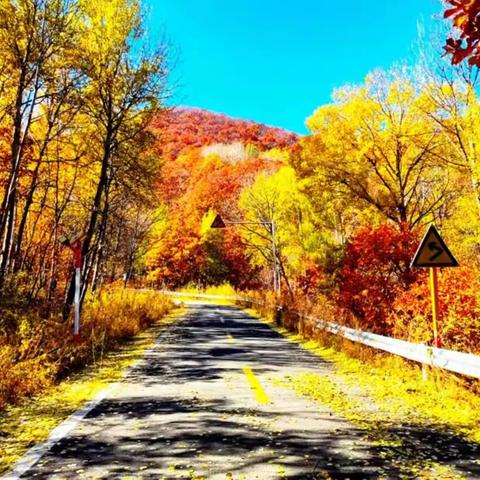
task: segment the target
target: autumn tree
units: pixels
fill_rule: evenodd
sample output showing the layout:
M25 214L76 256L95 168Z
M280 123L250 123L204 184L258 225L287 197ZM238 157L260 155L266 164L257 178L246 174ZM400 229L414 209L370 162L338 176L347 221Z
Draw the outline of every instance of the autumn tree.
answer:
M81 33L82 40L78 60L80 68L88 80L83 92L83 112L92 125L90 143L97 155L94 160L98 166L98 174L93 180L94 195L91 201L90 213L84 231L82 253L85 259L83 269L84 285L89 281L96 262L101 262L106 235L113 191L116 186L128 189L129 178L139 182L149 177L145 175L150 167L142 161L140 152L145 146L149 116L159 106L164 94L167 69L164 49L151 50L146 43L141 21L140 3L125 0L105 1L93 3L85 1L81 3L84 17ZM65 316L73 300L74 288L73 275L66 299Z
M76 14L76 3L72 0L21 0L17 2L2 0L0 4L0 53L3 63L0 78L1 92L4 99L2 103L9 131L10 161L0 208L0 237L2 244L0 271L0 288L15 256L18 256L23 236L25 219L21 219L19 232L15 232L18 203L18 190L21 173L25 166L25 157L30 139L31 128L43 106L55 97L62 97L65 92L57 92L47 87L53 77L59 74L60 69L58 64L60 57L69 58L69 52L75 39L74 19ZM25 212L28 212L31 193L35 188L35 179L28 190ZM44 148L51 136L51 130L44 138ZM43 156L41 146L39 156ZM40 157L37 164L41 163Z
M414 226L434 215L442 206L452 189L447 172L443 167L449 155L449 146L439 126L425 114L421 107L422 99L415 84L405 74L377 72L368 76L364 85L359 87L346 87L335 92L333 104L321 107L306 122L313 133L301 141L302 150L291 160L301 177L309 181L310 193L320 198L325 190L337 196L346 196L363 208L371 207L384 217L398 224L408 224Z
M466 65L451 65L443 59L432 60L426 57L419 67L417 79L422 100L419 104L423 114L436 123L449 146L449 154L446 158L444 167L455 183L457 194L451 196L451 201L446 204L442 215L436 217L437 223L448 225L449 229L459 233L458 243L465 244L465 240L475 238L475 244L469 250L474 254L478 249L478 238L480 223L480 152L477 140L479 135L480 105L477 93L478 70ZM468 217L470 221L464 221Z
M275 173L259 175L253 185L242 192L239 202L243 221L248 222L241 226L242 237L247 249L251 251L253 264L265 267L270 271L276 264L286 289L292 294L295 287L295 278L303 272L303 267L311 260L321 261L322 232L317 231L311 206L307 198L300 192L295 173L292 168L285 166ZM272 221L277 227L272 238Z
M38 108L39 116L32 130L30 152L30 160L25 177L22 200L16 239L15 253L13 259L13 271L17 272L23 269L29 252L23 249L24 241L29 241L25 234L28 233L27 237L35 236L35 231L28 232L29 221L36 199L40 198L39 202L52 206L56 213L56 218L50 230L53 234L52 239L56 242L60 218L58 205L50 205L50 191L54 191L53 195L58 199L60 174L60 168L65 174L70 168L66 163L74 164L75 170L79 152L75 153L72 138L79 130L79 126L74 124L79 110L77 99L78 87L81 82L81 74L77 71L59 66L49 73L44 82L44 87L42 91L43 101ZM69 190L73 188L75 182L73 178ZM65 180L68 175L61 175Z
M480 66L480 0L446 0L445 2L447 7L444 13L445 18L451 19L452 23L456 30L456 35L448 38L444 47L446 54L450 55L453 64L458 64L467 59L470 65Z
M357 231L347 244L344 258L336 278L338 286L337 300L339 305L355 316L354 322L359 323L360 328L384 334L390 333L391 327L387 322L389 313L397 295L408 289L411 284L418 278L421 273L408 267L418 245L418 232L392 225L382 225L377 228L365 227Z

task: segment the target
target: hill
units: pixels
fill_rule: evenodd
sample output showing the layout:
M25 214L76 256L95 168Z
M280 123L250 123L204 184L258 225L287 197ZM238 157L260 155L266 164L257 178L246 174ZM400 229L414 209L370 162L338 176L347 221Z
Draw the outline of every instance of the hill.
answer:
M225 115L194 108L176 108L168 112L157 115L151 120L151 131L158 139L155 150L162 157L168 159L174 159L188 150L215 144L229 144L241 142L245 145L254 145L260 152L276 148L286 148L295 144L298 138L297 134L275 127L271 127L255 122L232 118Z

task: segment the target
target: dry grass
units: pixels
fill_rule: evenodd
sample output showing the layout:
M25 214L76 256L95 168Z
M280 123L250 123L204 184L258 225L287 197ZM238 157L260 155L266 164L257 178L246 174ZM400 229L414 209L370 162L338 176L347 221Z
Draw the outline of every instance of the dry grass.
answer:
M25 398L16 405L8 405L0 416L0 473L4 472L16 462L32 444L46 440L51 430L72 413L94 397L110 383L121 379L124 370L139 358L153 342L163 328L176 320L180 311L173 314L167 314L171 308L170 302L153 293L117 292L109 292L92 301L86 308L86 319L97 327L97 335L99 331L105 332L104 339L115 334L116 350L108 354L98 351L93 362L94 355L89 355L91 362L90 366L70 375L58 384L52 382L43 387L43 391L32 398ZM130 337L144 328L148 329L132 338ZM124 340L120 348L120 337ZM103 331L99 326L104 324ZM153 328L146 327L155 324ZM126 336L131 338L125 341Z
M28 312L15 312L21 318L14 334L0 336L0 369L2 373L0 380L0 411L8 405L14 404L24 398L35 394L88 364L101 360L105 354L150 325L157 321L170 311L173 305L169 299L151 292L139 292L117 290L102 293L86 302L82 313L81 338L78 342L73 340L71 323L62 322L55 315L45 320Z

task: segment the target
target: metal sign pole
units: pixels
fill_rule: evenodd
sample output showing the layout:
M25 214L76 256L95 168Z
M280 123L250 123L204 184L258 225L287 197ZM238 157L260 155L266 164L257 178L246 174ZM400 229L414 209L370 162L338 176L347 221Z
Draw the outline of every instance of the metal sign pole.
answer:
M75 274L75 284L74 307L74 337L77 341L80 337L80 309L81 287L81 278L82 256L82 242L78 240L72 244L71 248L74 254Z
M439 348L441 347L441 339L438 334L439 312L438 287L438 278L437 269L434 267L430 267L430 283L432 306L433 332L434 345Z
M81 279L82 257L82 244L83 236L78 236L72 240L65 236L61 236L59 240L61 244L68 248L73 252L73 256L75 269L74 314L74 340L80 340L80 311L81 289Z

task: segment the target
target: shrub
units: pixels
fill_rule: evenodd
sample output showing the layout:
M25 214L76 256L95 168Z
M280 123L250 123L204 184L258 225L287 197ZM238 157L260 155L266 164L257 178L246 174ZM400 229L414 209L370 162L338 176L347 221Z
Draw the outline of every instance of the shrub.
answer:
M439 298L439 322L438 329L444 347L462 351L480 353L480 267L476 266L442 269L438 276ZM417 343L430 343L433 335L431 298L428 279L426 275L411 285L407 291L400 293L393 305L393 310L388 319L394 335Z
M322 267L313 262L309 262L300 274L295 278L296 288L299 293L305 297L315 297L328 283L328 279Z
M133 336L150 325L164 317L172 307L171 301L164 296L151 292L141 292L118 290L102 293L86 302L82 313L81 338L78 342L73 341L71 322L65 323L52 316L45 321L34 312L16 314L19 319L16 335L0 335L0 370L2 374L0 381L0 409L17 402L22 398L36 393L77 369L100 359L106 351L116 348L122 341Z
M398 293L408 288L417 279L419 272L410 270L409 265L418 245L418 236L416 232L406 228L397 228L391 225L383 225L377 228L368 227L359 230L346 246L345 254L337 280L337 300L339 305L349 313L353 314L358 323L359 328L385 334L390 333L390 325L387 321L388 314Z

